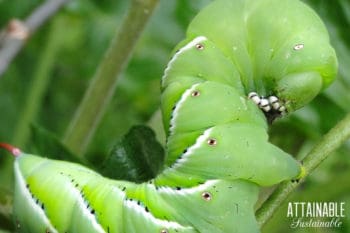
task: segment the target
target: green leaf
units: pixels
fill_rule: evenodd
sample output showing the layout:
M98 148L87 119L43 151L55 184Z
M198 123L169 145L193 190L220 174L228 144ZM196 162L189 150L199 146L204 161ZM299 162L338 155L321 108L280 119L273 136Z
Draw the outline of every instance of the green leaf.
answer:
M62 144L57 136L51 132L42 127L38 125L32 124L31 127L31 141L32 148L31 152L39 155L45 157L52 159L64 160L74 162L85 164L85 161L79 160L77 156L76 156L67 148Z
M105 176L115 179L129 180L135 182L143 182L155 177L162 168L164 160L164 150L160 143L156 140L154 131L146 126L133 126L130 130L123 138L116 143L111 152L107 157L101 167L100 172Z

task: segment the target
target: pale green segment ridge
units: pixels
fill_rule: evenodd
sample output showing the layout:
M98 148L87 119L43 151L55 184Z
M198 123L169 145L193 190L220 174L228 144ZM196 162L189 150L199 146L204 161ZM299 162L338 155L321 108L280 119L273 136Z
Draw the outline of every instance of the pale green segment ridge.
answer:
M20 173L26 181L33 196L39 200L39 205L43 204L45 212L59 232L70 232L74 233L89 232L93 233L100 232L93 226L94 222L88 220L77 200L76 192L78 192L89 206L88 212L93 210L97 224L105 229L101 232L119 233L160 232L165 228L170 233L225 233L237 228L237 232L258 232L257 226L254 217L253 207L258 195L258 187L254 184L238 180L233 181L217 180L207 181L192 188L175 189L167 187L157 187L153 184L146 183L137 185L127 182L109 180L77 164L40 158L32 155L23 154L16 160ZM43 232L49 228L44 224L40 224L42 218L38 217L31 207L26 205L16 206L15 217L21 225L21 232ZM18 194L22 187L15 190L15 199L21 201L17 204L23 204L24 199ZM209 193L211 201L203 199L203 192ZM35 167L34 171L31 167Z
M125 197L125 193L121 191L122 188L112 184L113 183L104 180L104 178L97 178L89 181L88 185L85 185L83 190L84 194L84 198L89 201L90 211L93 210L97 220L104 227L106 232L109 230L109 232L123 232L124 227L123 218L124 214L123 209L123 204ZM75 212L73 216L78 219L72 219L71 222L74 223L74 232L88 232L89 224L85 224L86 219L80 218L81 214L81 209L75 207ZM114 213L112 214L105 214L107 213Z
M218 82L206 81L198 84L187 93L187 97L182 102L177 104L171 120L172 127L170 129L171 133L168 138L166 164L171 165L181 155L184 150L194 144L195 140L200 133L207 129L216 125L237 122L244 122L263 127L267 129L266 121L264 116L260 110L251 101L244 97L234 87ZM190 91L197 91L199 96L192 96Z
M234 230L238 232L258 232L253 210L258 193L257 185L239 180L232 181L218 180L211 180L190 188L176 189L165 187L157 187L152 184L146 183L137 185L127 182L109 180L77 164L40 158L32 155L22 154L16 162L21 175L26 181L33 196L39 200L39 205L43 204L45 212L59 232L70 232L74 233L89 232L94 233L99 231L93 226L94 222L86 220L86 213L82 212L75 193L77 189L89 207L88 211L93 210L97 225L105 227L103 232L118 233L160 232L165 228L170 233L224 233ZM15 209L15 217L21 226L21 232L44 232L49 229L45 224L41 223L43 219L38 216L29 205L18 205ZM15 191L15 200L20 204L26 203L24 197L18 196L23 187L18 187ZM203 199L203 193L209 193L210 200ZM31 167L35 167L34 171Z
M37 205L31 195L26 189L26 180L22 175L17 163L15 163L15 170L14 168L16 180L15 185L15 191L16 195L14 195L13 207L15 212L14 217L16 225L15 225L20 232L25 233L29 233L44 232L48 230L54 233L58 232L53 228L53 227L49 219L45 215L44 211L41 208L41 206ZM18 212L18 214L15 213Z
M180 157L172 167L166 169L155 180L157 184L162 185L175 183L179 186L185 186L192 182L196 182L200 176L202 180L214 179L223 179L230 180L241 179L256 183L262 186L267 186L275 184L288 179L296 178L301 172L300 164L289 155L267 141L268 136L265 129L260 127L254 126L244 123L234 123L216 126L211 129L201 137L197 139L196 144ZM208 145L208 139L216 139L216 145Z
M193 96L190 94L180 106L177 106L174 112L179 112L174 119L173 134L184 133L199 130L204 130L219 124L225 124L229 122L246 122L255 125L261 125L267 127L265 118L261 112L252 101L248 100L247 97L243 96L234 88L230 86L211 81L207 81L199 84L193 90L199 92L199 96Z
M169 63L162 81L162 106L163 120L166 133L168 133L170 117L172 109L183 92L194 84L205 80L218 82L232 86L243 94L243 89L238 72L232 64L213 43L207 40L199 42L204 49L201 50L196 48L196 44L192 44L192 46L184 51L182 51L183 47L174 56Z
M167 166L171 166L181 154L183 154L186 149L193 145L198 137L202 134L203 130L203 129L199 130L189 132L173 134L168 137L167 142L168 140L167 147L167 154L165 162L166 167Z
M167 187L161 187L157 189L152 185L148 184L144 184L138 187L138 195L133 197L144 201L150 210L160 216L164 216L168 218L175 218L177 222L183 225L193 225L201 233L215 233L242 232L256 233L258 230L253 210L257 197L259 191L258 186L251 183L240 180L231 181L223 180L211 180L190 188L175 189ZM210 201L203 199L203 193L208 193L211 199Z
M77 200L80 195L79 193L79 189L75 189L72 180L74 179L81 187L91 180L101 176L84 167L66 162L55 163L49 160L31 156L23 155L17 159L16 163L18 163L21 171L28 185L30 191L36 199L40 200L39 205L43 204L45 212L48 218L51 219L53 225L57 227L58 232L73 231L74 225L72 223L72 219L79 220L84 217L77 206ZM20 207L16 207L16 215L21 215ZM93 229L90 224L86 224L91 229ZM36 223L32 221L31 226L35 225ZM54 174L52 176L46 174ZM32 166L36 169L31 169ZM93 231L85 231L88 232L95 232ZM16 194L19 193L17 189ZM52 198L53 195L56 198Z
M205 80L218 82L230 85L239 90L243 91L238 71L235 68L227 57L225 57L221 50L215 46L215 44L204 37L197 37L190 41L184 40L189 42L182 48L180 48L169 63L169 67L165 71L166 75L162 81L162 86L165 87L174 82L178 82L177 77L180 76L191 76L200 78ZM201 45L201 49L197 47ZM190 46L189 49L185 47ZM196 64L194 65L188 65L190 64Z
M170 233L174 233L178 232L185 233L199 233L191 227L183 227L179 224L175 222L170 223L169 221L165 220L161 220L157 219L158 224L149 224L151 218L155 217L151 217L149 213L145 213L144 207L137 204L137 201L133 201L129 201L123 202L127 204L124 207L124 217L125 227L123 232L136 232L134 233L143 232L154 232L156 233L161 232L166 229Z
M167 88L163 90L161 98L161 107L162 111L163 123L166 135L169 136L169 129L170 121L173 109L178 101L185 90L189 88L193 85L197 83L205 81L203 79L191 76L178 76L176 82L174 82L167 86Z
M167 229L169 233L181 232L186 233L196 233L192 226L183 226L175 222L170 221L175 218L170 216L169 220L160 218L158 219L144 209L140 211L140 207L136 204L139 208L131 208L127 205L128 199L134 196L138 196L138 192L144 192L136 187L146 187L128 182L110 180L105 178L90 170L80 165L62 161L49 160L32 155L23 154L17 158L15 162L19 172L16 176L15 205L14 217L21 226L21 232L35 233L40 232L44 232L51 229L44 223L44 218L37 213L29 203L31 201L40 208L43 206L44 215L49 219L58 232L64 232L79 233L83 232L92 233L108 232L113 233L140 233L142 228L147 232L161 232L162 229ZM31 195L27 199L20 193L28 189ZM24 186L18 187L20 176L25 180ZM140 200L133 200L135 204ZM37 204L34 203L38 200Z
M254 203L256 202L259 190L258 187L253 184L241 180L231 181L219 180L219 181L202 190L184 195L179 195L175 192L171 194L164 192L160 192L160 196L167 202L172 202L177 207L177 211L185 218L191 221L191 224L202 233L209 233L246 232L255 233L259 232L254 215ZM202 196L205 191L211 195L211 201L203 200Z
M190 24L187 34L188 38L199 36L205 36L219 48L229 57L239 72L243 84L247 93L251 91L256 91L261 95L269 95L273 94L284 97L290 97L290 95L285 95L284 91L291 93L288 89L278 89L278 83L290 74L299 74L304 77L304 73L317 72L319 75L316 86L309 82L304 84L313 93L313 97L332 82L337 72L337 60L335 52L329 42L329 36L323 23L313 10L300 1L290 0L268 0L264 1L248 0L217 0L201 11ZM309 96L299 96L293 95L293 100L287 99L281 99L285 102L291 102L287 108L290 112L305 105L310 100ZM302 44L303 48L298 50L294 49L297 44ZM322 84L322 89L317 85L320 81Z

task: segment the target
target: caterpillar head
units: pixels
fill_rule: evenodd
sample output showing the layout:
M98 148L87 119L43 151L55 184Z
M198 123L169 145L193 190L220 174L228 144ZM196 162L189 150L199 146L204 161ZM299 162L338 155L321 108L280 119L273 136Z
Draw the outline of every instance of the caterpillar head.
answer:
M293 38L291 42L279 49L278 55L279 59L277 62L273 57L266 65L274 65L267 68L263 73L262 82L258 83L254 88L261 91L264 94L260 95L255 92L248 93L248 97L261 108L269 121L272 122L275 118L292 112L304 106L317 96L320 92L331 84L337 74L338 64L335 52L329 43L328 34L326 31L318 37L311 41L303 36ZM296 39L300 37L304 38L307 43L301 43L303 39ZM318 31L315 29L307 29L311 31ZM317 30L321 31L322 27ZM306 31L302 33L308 34Z
M336 76L338 64L335 52L330 43L329 36L326 28L319 16L309 7L301 1L287 0L248 1L242 0L230 1L218 0L206 8L192 21L187 33L189 38L200 35L214 42L219 49L230 59L239 73L246 95L251 92L255 92L267 99L271 96L276 96L286 110L282 112L290 113L304 106L332 82Z
M279 113L283 114L292 112L306 105L318 95L322 91L332 83L337 75L338 65L336 54L329 42L328 34L322 25L319 25L319 28L312 28L311 24L311 29L306 28L303 35L293 38L282 46L272 49L275 53L270 54L269 60L265 61L266 68L261 73L261 82L255 82L253 86L261 96L261 101L265 103L260 103L259 107L271 117ZM316 39L314 35L306 38L312 31L317 35L321 35ZM261 107L261 105L270 105L270 109Z

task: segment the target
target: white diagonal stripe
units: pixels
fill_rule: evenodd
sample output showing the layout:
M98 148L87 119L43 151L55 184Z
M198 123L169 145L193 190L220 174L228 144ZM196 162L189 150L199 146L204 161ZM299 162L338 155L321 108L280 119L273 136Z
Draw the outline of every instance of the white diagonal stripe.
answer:
M169 62L164 72L164 74L162 78L162 85L164 84L164 80L165 80L168 74L168 73L172 66L174 62L181 54L197 45L197 44L207 40L207 38L203 36L199 36L195 38L183 47L177 51Z

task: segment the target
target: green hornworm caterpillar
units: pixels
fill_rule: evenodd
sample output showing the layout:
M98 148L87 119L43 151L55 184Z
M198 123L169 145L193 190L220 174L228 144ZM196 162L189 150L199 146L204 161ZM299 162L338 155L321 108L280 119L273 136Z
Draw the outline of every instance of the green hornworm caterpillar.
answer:
M296 179L304 174L301 165L288 154L268 142L267 120L295 110L305 105L334 79L337 69L337 60L324 25L314 11L298 0L216 0L196 16L188 28L186 39L179 44L164 73L162 80L162 110L167 139L167 156L164 170L155 178L146 183L139 184L108 179L82 166L67 162L50 160L26 154L7 146L16 156L15 167L16 183L15 187L14 214L20 232L80 233L84 232L137 233L143 232L154 233L187 232L216 233L247 233L260 232L254 214L254 205L257 199L259 187L276 184L284 180Z

